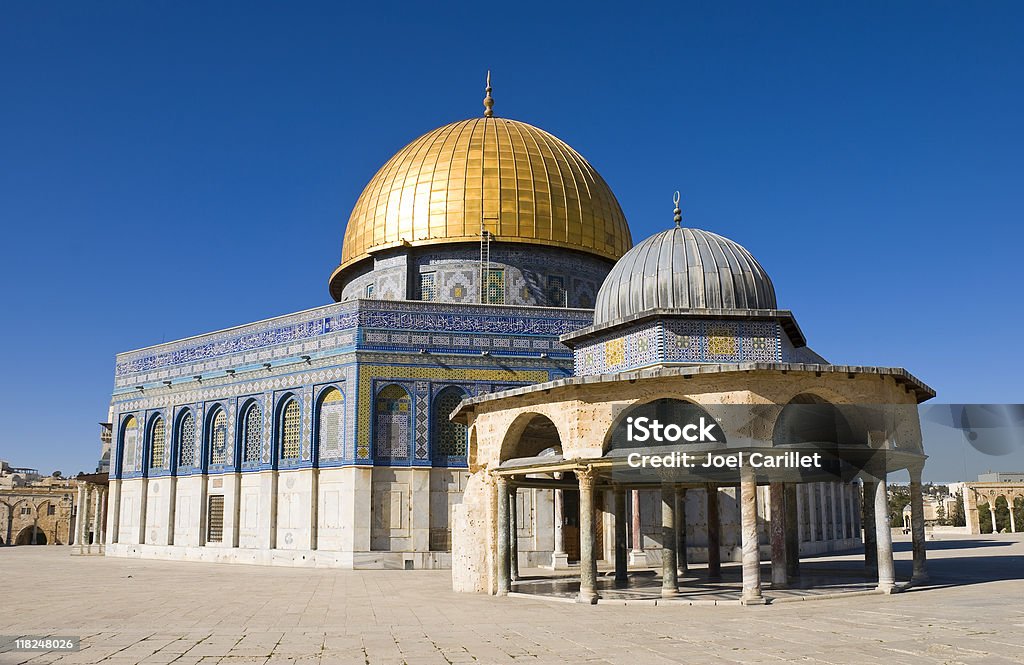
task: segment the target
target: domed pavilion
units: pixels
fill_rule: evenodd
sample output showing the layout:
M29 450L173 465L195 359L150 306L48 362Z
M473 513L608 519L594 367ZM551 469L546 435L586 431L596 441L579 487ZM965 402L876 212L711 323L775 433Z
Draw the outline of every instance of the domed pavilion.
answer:
M593 323L560 338L574 354L574 376L531 386L465 399L453 417L471 428L470 476L456 522L453 577L455 590L501 594L546 592L591 603L605 597L618 602L646 597L674 601L763 603L761 559L770 560L770 595L811 593L822 581L800 573L800 557L861 547L862 533L867 579L842 587L897 591L886 497L887 472L910 469L915 510L921 510L921 471L924 460L916 405L935 394L904 369L831 364L810 349L791 311L778 309L773 283L760 263L738 243L708 231L682 227L676 194L675 225L637 244L617 261L597 293ZM555 512L574 515L571 532L557 520L552 535L557 550L577 552L579 577L519 578L522 492L554 491ZM914 580L925 579L924 527L914 530ZM598 576L598 561L606 561L609 576ZM653 566L660 579L641 574Z

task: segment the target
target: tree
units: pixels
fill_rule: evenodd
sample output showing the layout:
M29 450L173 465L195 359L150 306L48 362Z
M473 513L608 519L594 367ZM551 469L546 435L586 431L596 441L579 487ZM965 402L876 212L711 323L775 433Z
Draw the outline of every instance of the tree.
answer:
M903 510L910 502L910 489L908 485L890 485L888 495L888 505L890 517L890 524L894 526L899 525L903 525Z
M955 495L955 502L953 507L950 521L953 526L961 527L966 526L966 518L964 504L963 491L961 490Z
M947 517L944 503L940 501L937 505L936 510L936 520L938 525L945 526L949 523Z

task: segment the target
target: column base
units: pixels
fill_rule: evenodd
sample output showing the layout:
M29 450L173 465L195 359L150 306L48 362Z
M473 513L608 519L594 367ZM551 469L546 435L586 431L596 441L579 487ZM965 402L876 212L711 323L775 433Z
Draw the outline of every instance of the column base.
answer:
M911 580L910 580L912 584L924 584L930 582L930 575L926 572L922 573L917 573L913 574Z
M553 552L551 556L551 560L549 565L540 567L553 570L564 569L570 568L568 560L567 553L563 552Z
M576 602L582 604L589 604L593 605L597 604L600 597L595 591L587 591L581 590L576 599Z
M662 588L661 593L661 598L675 598L680 595L678 589Z
M776 582L772 581L771 584L771 588L776 590L781 589L786 589L790 587L788 581L782 582Z
M645 551L641 550L630 550L628 557L628 565L636 567L648 567L647 555Z
M742 597L740 600L740 604L745 606L758 605L763 605L768 604L764 596L752 596L750 597Z
M888 595L897 593L901 590L893 583L887 583L883 584L879 584L876 588L876 591Z

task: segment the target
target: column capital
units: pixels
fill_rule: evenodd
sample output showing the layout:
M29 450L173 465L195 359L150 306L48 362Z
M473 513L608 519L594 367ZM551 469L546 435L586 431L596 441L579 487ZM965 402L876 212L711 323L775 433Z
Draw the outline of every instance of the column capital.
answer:
M911 482L919 483L922 482L922 477L924 465L923 461L917 462L911 464L907 467Z
M597 475L592 466L588 465L577 469L574 471L581 489L593 489Z

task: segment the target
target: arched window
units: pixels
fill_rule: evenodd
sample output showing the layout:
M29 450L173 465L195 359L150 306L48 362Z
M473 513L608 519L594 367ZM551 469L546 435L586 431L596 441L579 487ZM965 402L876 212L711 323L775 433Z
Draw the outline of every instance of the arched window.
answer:
M262 433L262 414L259 404L251 402L246 408L241 419L242 429L241 449L243 463L259 463L261 455Z
M318 433L319 455L321 459L341 458L344 454L344 397L338 389L332 387L324 391L321 398L318 420Z
M165 425L164 419L160 416L156 416L153 420L150 431L150 469L164 469L166 465Z
M178 466L191 468L196 465L195 445L196 443L196 429L195 418L191 410L187 410L181 418L179 423L177 440L178 458L179 456Z
M210 454L210 465L222 465L226 463L227 457L227 420L225 412L222 408L216 406L216 410L210 421L211 424L208 435L208 439Z
M281 411L279 430L280 434L280 455L282 460L295 460L299 458L300 450L300 411L298 403L295 399L290 398Z
M135 471L138 442L138 420L133 416L128 416L124 423L122 431L122 452L121 469L122 473L131 472Z
M443 389L435 398L432 416L433 428L433 436L432 449L434 461L440 464L446 465L452 462L465 462L467 452L468 428L463 424L449 420L449 416L459 403L467 394L462 388L451 386Z
M386 460L407 460L409 455L411 432L411 400L407 391L399 385L390 384L378 393L376 401L374 440L375 453L378 458Z

